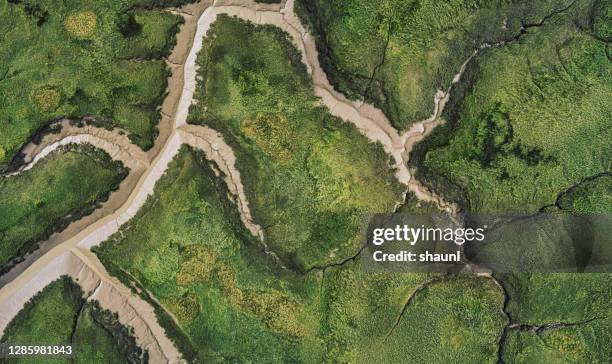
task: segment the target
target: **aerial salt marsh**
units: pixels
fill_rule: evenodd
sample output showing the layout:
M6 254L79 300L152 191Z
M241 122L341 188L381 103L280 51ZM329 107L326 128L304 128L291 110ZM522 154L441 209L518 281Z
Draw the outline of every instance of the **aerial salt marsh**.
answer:
M584 18L589 12L591 1L578 1L566 11L552 16L540 26L530 28L515 42L484 50L468 67L463 81L457 84L446 110L447 125L437 128L431 136L418 146L412 162L418 169L417 178L449 198L455 200L472 213L534 213L545 206L554 204L559 194L584 179L610 170L612 158L610 121L612 90L612 69L609 65L607 45L592 35L576 26L588 22Z
M571 241L575 247L596 246L598 238L609 239L608 226L597 223L610 212L609 174L612 158L610 126L612 72L609 63L609 47L602 39L609 37L609 3L596 1L578 1L561 11L553 12L541 22L536 21L515 40L481 51L468 66L463 78L455 87L444 115L448 125L439 127L415 149L411 162L417 169L416 178L450 200L458 202L466 212L530 215L541 222L529 224L519 219L501 226L506 237L519 236L534 249L521 251L519 270L545 266L559 259L574 260L577 256L571 245L560 245L561 241ZM611 355L609 350L610 314L606 304L612 296L609 274L554 274L517 273L496 275L506 290L508 303L505 309L515 328L507 328L500 344L501 356L505 362L589 362L606 361ZM501 263L518 258L511 245L483 246ZM581 217L582 225L572 224L563 229L552 213ZM470 245L476 254L482 253L477 245ZM592 258L600 258L594 250ZM555 234L546 234L546 227Z
M544 361L602 361L611 356L607 347L609 324L605 304L611 296L603 276L548 276L540 280L536 275L490 276L444 276L428 274L365 273L359 250L358 216L395 210L413 213L431 212L432 205L415 203L410 193L404 205L396 204L404 186L397 186L387 156L357 133L351 125L328 117L325 107L301 86L309 83L290 43L277 28L255 26L224 16L211 29L200 58L200 84L189 122L208 125L221 132L236 154L212 136L196 144L188 134L202 128L182 125L176 134L191 145L201 145L216 162L206 160L203 153L184 146L156 185L154 193L142 209L96 251L106 269L152 305L165 332L155 338L171 338L186 360L204 362L394 362L405 360L447 363L451 362ZM544 204L523 206L523 198L514 205L504 199L508 191L494 195L492 202L482 197L476 211L501 205L530 213L541 210L606 211L608 200L596 198L608 189L604 172L594 167L594 174L566 180L564 188L545 186L553 197ZM499 166L501 157L513 155L530 167L554 161L517 136L504 120L504 111L494 110L486 120L483 134L469 135L472 161L484 168ZM434 177L426 179L452 199L462 194L453 183L444 184ZM471 71L466 85L461 85L451 103L463 102L479 72ZM252 228L251 216L265 231L263 242L251 235L243 223ZM419 156L445 147L445 142L421 150ZM595 15L591 30L601 32L603 28ZM227 189L240 193L238 208ZM441 132L452 131L463 122L456 121ZM459 109L454 105L446 116L449 120ZM154 175L165 170L153 165ZM147 178L149 189L157 178ZM506 138L510 129L517 139ZM594 166L584 161L584 171ZM230 177L222 175L229 165ZM580 17L573 23L580 30ZM452 177L437 170L437 176ZM554 13L545 19L558 20ZM241 194L244 185L248 199ZM474 109L481 105L473 100Z
M519 2L487 2L472 0L446 1L385 0L381 1L359 0L297 0L296 9L303 22L308 25L316 40L321 64L334 87L351 99L364 99L381 109L398 130L407 130L412 123L430 117L434 110L434 96L438 90L447 91L455 75L474 50L487 43L492 44L512 38L520 32L521 25L536 23L549 13L565 6L570 2L553 2L542 0Z
M410 341L423 336L423 332L411 324L402 324L401 313L406 302L418 285L436 276L421 274L370 274L362 271L359 260L347 262L341 266L301 274L280 267L279 263L263 249L241 223L236 206L227 198L226 182L214 172L215 165L205 159L202 153L184 146L155 187L155 193L134 219L95 251L110 273L121 279L128 286L141 288L137 291L146 298L151 294L164 308L158 307L158 316L167 333L188 360L217 361L319 362L324 361L358 361L362 358L400 358L405 352L389 338L411 337ZM432 355L451 360L472 349L474 357L493 359L492 347L504 320L500 315L501 295L486 278L465 277L436 285L421 290L415 302L424 307L438 307L434 315L424 314L437 336L448 328L462 327L460 344L439 351L437 346L431 346ZM483 314L462 316L463 308L468 311L476 304L491 308ZM177 326L164 310L173 315L178 321Z

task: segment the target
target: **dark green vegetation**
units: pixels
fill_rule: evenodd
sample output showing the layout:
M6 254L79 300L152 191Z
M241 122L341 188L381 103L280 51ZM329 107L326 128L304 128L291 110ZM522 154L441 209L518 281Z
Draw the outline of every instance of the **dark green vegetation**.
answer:
M612 212L612 176L609 174L604 174L583 182L569 189L558 197L556 205L561 209L582 213L600 213L604 214Z
M610 215L577 216L576 213L610 213L609 171L612 165L611 133L612 97L612 69L610 65L608 45L597 32L598 18L607 13L598 2L577 1L562 11L552 12L541 24L528 27L516 40L482 51L469 66L464 79L453 91L446 115L449 123L438 129L416 148L413 162L418 169L418 178L449 199L456 200L469 213L536 214L498 227L488 235L495 244L467 247L479 256L479 262L496 261L508 269L543 269L573 267L582 271L589 265L608 265L612 260L610 249ZM540 211L554 214L540 215Z
M412 122L429 117L434 109L433 97L437 90L446 91L463 62L481 45L514 38L520 31L522 25L537 24L550 12L567 7L570 1L521 0L517 1L500 1L460 0L454 1L418 0L297 0L297 11L316 37L321 63L333 85L347 96L355 99L364 98L382 109L398 129L407 129Z
M418 177L437 191L461 203L465 209L475 213L533 213L545 206L555 204L558 195L580 181L610 170L612 166L612 127L612 70L609 57L609 45L600 39L601 35L595 33L597 20L591 19L593 3L586 1L577 1L566 10L548 17L541 26L530 27L518 40L495 48L483 50L468 67L464 79L451 95L451 103L447 108L448 125L438 129L417 148L414 162L418 168Z
M150 148L157 133L156 124L159 118L158 108L165 94L168 72L161 57L168 55L182 18L154 8L187 1L116 0L73 0L60 2L49 0L10 0L0 2L0 33L4 35L0 41L0 91L3 101L0 107L0 126L4 132L0 135L0 170L5 169L17 154L19 149L37 132L44 129L52 120L63 117L77 119L88 116L88 121L107 127L119 126L129 131L131 140L143 148Z
M50 284L43 290L33 297L9 324L0 342L8 344L31 345L38 344L57 345L73 343L75 350L75 355L73 359L66 357L45 357L44 363L139 363L146 359L146 355L136 345L135 340L128 330L117 321L116 315L108 311L101 309L95 301L85 301L82 297L82 289L71 279L65 276ZM42 357L31 356L17 359L5 360L9 363L41 363Z
M104 243L96 252L109 271L155 305L147 290L164 305L156 310L166 331L189 360L204 362L395 362L426 355L429 362L457 362L466 357L478 362L495 362L496 338L505 322L500 309L502 301L501 293L489 279L469 277L441 279L419 291L403 311L412 293L419 284L435 277L422 274L369 274L362 271L359 259L325 269L302 274L283 268L271 257L264 253L241 223L235 206L228 200L226 186L200 152L184 147L155 187L155 192L131 223ZM178 319L178 327L169 317L164 308Z
M9 268L9 261L19 259L28 252L36 248L37 243L47 238L54 232L60 231L70 223L90 213L109 197L110 192L117 188L128 172L121 162L113 161L105 152L87 145L82 146L70 145L54 152L40 161L31 169L14 176L0 177L0 263L1 271Z
M198 106L192 109L189 122L211 126L222 133L237 155L237 163L255 222L264 228L267 245L289 266L303 271L312 267L338 261L356 253L362 240L360 229L365 213L390 212L401 196L401 187L396 181L387 156L380 145L371 144L351 125L331 116L324 107L319 106L313 94L312 83L297 51L284 32L270 26L257 26L221 15L210 29L198 59L202 81L197 91Z

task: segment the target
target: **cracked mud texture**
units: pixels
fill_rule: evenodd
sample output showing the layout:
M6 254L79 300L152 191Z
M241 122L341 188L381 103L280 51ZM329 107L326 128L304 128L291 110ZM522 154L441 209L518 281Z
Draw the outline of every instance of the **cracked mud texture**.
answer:
M128 172L121 162L111 160L108 154L89 145L67 145L53 152L31 168L17 175L0 177L0 272L7 269L15 261L22 259L24 255L36 248L36 244L46 239L53 233L64 229L69 223L89 214L108 198L110 193L117 188Z
M0 137L0 171L5 169L18 154L19 149L39 131L45 129L50 122L63 117L77 119L87 117L97 124L109 128L118 126L128 131L132 141L145 149L150 148L157 134L156 125L160 117L157 108L165 94L168 72L162 57L168 54L182 18L150 6L161 6L167 2L145 1L67 1L59 5L51 1L12 0L0 3L0 30L4 36L0 42L0 54L3 60L0 66L0 91L4 97L0 110L0 125L5 131Z
M69 343L74 344L75 354L74 358L57 358L47 359L46 363L88 363L99 362L116 363L120 362L135 363L145 362L146 355L136 344L128 329L118 323L116 317L110 311L102 310L96 302L87 300L82 297L83 293L79 285L67 276L62 277L51 283L29 301L7 327L0 342L4 343L60 345ZM38 363L38 359L30 357L12 360L11 363Z
M266 243L288 267L302 271L312 267L338 261L355 253L361 244L360 225L365 214L391 212L401 198L402 188L393 175L394 171L380 144L371 143L350 124L330 115L325 107L319 106L313 93L311 80L298 52L284 33L272 26L257 26L221 14L210 29L199 56L201 82L195 96L197 103L190 113L189 123L204 124L222 133L235 153L254 221L263 228Z

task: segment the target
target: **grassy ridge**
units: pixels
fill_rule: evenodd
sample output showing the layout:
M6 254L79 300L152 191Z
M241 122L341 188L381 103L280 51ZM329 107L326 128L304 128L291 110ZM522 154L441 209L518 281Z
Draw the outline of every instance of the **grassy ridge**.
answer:
M181 21L179 16L145 7L165 5L165 2L143 1L65 1L60 4L47 0L13 0L0 3L0 32L4 35L0 43L0 57L4 60L0 66L0 92L4 96L0 110L0 125L5 132L0 136L0 170L5 169L23 145L38 131L45 128L49 122L60 117L79 118L88 116L96 123L106 127L120 126L129 132L131 140L143 148L150 148L157 133L156 126L159 116L157 109L165 94L168 72L161 57L168 54Z
M82 297L82 291L78 284L67 276L63 277L51 283L31 299L17 315L9 323L0 342L4 344L29 345L50 345L73 344L74 358L62 357L45 357L44 363L141 363L147 356L136 345L135 340L128 330L117 321L116 314L101 309L96 301L85 301ZM11 363L41 363L42 357L31 356L17 359L6 360Z
M198 58L202 80L196 93L197 105L191 110L189 122L208 125L222 133L237 155L237 162L254 220L264 228L267 244L290 266L300 270L341 260L355 253L361 243L360 228L364 214L391 211L401 195L401 187L393 176L394 170L389 167L389 158L379 144L373 145L352 126L329 114L313 95L312 84L299 54L285 33L271 26L257 26L221 15L211 27Z
M14 176L0 177L0 266L6 266L12 259L18 259L31 250L36 248L36 244L64 228L71 222L91 213L99 204L107 199L111 191L116 190L129 171L120 162L114 161L104 152L89 146L78 146L72 145L61 149L44 158L31 169Z
M420 355L416 345L426 345L427 359L439 363L458 360L469 351L474 358L490 361L494 359L493 347L503 321L500 311L501 294L488 280L469 277L451 280L426 288L408 311L394 330L390 339L386 340L412 291L430 276L423 274L370 274L363 271L358 261L303 275L280 267L276 261L264 253L242 225L235 206L228 200L226 186L200 152L184 147L155 186L155 192L131 223L95 251L106 267L127 285L148 290L178 321L177 327L165 312L157 312L167 333L191 362L361 362L402 360L409 349L416 359ZM446 333L461 329L461 338L450 338ZM435 307L435 313L426 312L429 307ZM141 294L149 301L149 293Z

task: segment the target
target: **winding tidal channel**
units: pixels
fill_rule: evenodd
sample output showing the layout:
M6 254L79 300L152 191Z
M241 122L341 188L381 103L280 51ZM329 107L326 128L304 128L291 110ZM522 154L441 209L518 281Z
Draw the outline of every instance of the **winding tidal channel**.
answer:
M74 222L63 232L55 234L36 251L0 279L0 332L35 294L62 275L69 275L78 282L89 299L97 299L102 307L118 313L120 323L133 327L138 344L149 352L151 362L182 362L180 354L158 323L152 306L133 293L115 278L111 277L90 249L104 241L134 216L153 192L155 184L165 172L170 162L183 144L204 151L208 159L214 161L225 176L225 180L239 210L243 222L252 234L264 241L262 229L253 222L239 172L235 166L236 156L219 133L207 127L188 125L186 121L197 84L197 55L208 30L219 14L228 14L259 24L271 24L287 32L298 49L313 79L315 93L333 114L352 124L373 142L379 142L393 159L397 179L420 199L435 203L443 210L454 212L456 208L425 188L412 177L407 163L414 144L426 136L436 126L444 122L440 117L452 87L460 78L467 64L477 52L467 59L447 89L438 91L434 98L434 113L427 119L416 123L405 133L399 134L380 110L369 104L358 101L350 101L332 87L320 65L314 39L300 22L294 11L294 0L287 0L279 4L259 4L245 0L202 2L168 10L183 17L185 21L177 37L177 43L167 62L172 71L169 81L169 92L162 106L162 118L159 125L160 135L151 151L143 152L132 144L126 136L116 130L112 132L89 126L79 128L65 124L60 133L48 135L38 144L30 144L24 148L26 164L15 174L33 167L37 162L62 145L73 143L87 143L102 149L131 169L130 174L108 201L91 215Z

